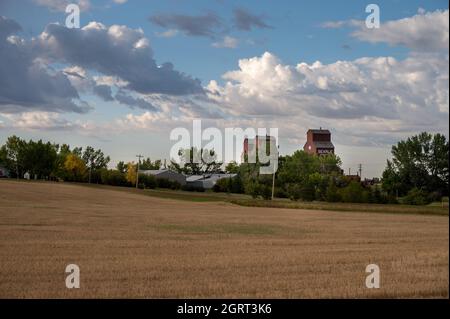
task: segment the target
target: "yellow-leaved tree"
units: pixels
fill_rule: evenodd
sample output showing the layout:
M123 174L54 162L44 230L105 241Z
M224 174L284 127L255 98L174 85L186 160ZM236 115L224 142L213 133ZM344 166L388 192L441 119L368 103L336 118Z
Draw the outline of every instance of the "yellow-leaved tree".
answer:
M71 154L68 154L64 163L64 167L66 171L68 179L72 181L82 181L85 175L86 171L86 165L84 161L79 157L73 153L69 153Z
M133 163L135 162L128 162L127 164L127 168L126 179L130 184L135 185L136 183L136 168L137 170L136 164Z

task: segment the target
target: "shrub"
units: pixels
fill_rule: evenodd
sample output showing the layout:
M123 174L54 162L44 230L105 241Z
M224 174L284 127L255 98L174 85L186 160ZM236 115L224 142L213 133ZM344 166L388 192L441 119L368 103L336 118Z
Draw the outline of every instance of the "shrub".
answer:
M143 188L147 188L152 189L156 188L157 184L156 178L152 175L143 174L139 174L139 183L138 187ZM140 186L142 183L142 187Z
M307 183L301 186L301 198L305 201L314 201L315 199L315 195L316 191L314 185L311 183Z
M300 199L301 197L301 189L300 185L296 184L289 184L287 187L287 192L289 199L296 201Z
M416 187L413 187L402 200L403 204L416 205L425 205L430 203L429 198L429 194L428 194L423 190Z
M213 188L213 191L216 192L230 192L230 186L229 179L221 179L217 181Z
M126 180L125 175L117 170L112 170L102 169L100 172L100 180L102 184L114 186L125 186L129 184Z
M175 190L181 189L181 185L180 183L176 181L172 181L168 179L164 178L157 178L156 180L156 184L158 188L163 188Z
M205 192L205 189L203 187L199 187L186 184L181 187L181 190L193 192ZM213 189L215 192L214 188Z
M330 181L326 191L325 200L328 202L339 202L341 201L341 197L338 191L338 189L335 183L331 178Z
M379 187L375 186L371 193L372 202L375 203L382 204L386 204L390 202L389 196L385 193L381 191ZM395 202L393 203L396 203L396 199ZM393 197L394 199L396 198L394 197Z
M246 185L245 189L245 193L251 195L255 200L260 194L260 188L259 183L251 181Z
M428 202L440 202L442 199L442 194L440 192L434 191L436 192L432 192L428 194Z
M279 187L275 187L275 189L274 196L278 198L289 198L288 194L287 193L284 189Z
M260 185L260 195L266 200L270 200L272 196L272 188L267 185L262 185L264 184Z
M351 181L349 185L341 189L340 190L339 192L342 198L342 201L350 203L360 203L364 201L364 190L360 183L355 181Z
M235 178L230 179L231 183L231 193L236 193L240 194L244 193L244 188L241 176L237 175L239 176L233 177Z
M387 203L390 204L398 204L398 200L397 200L396 196L395 196L392 194L388 194L386 198L387 199Z

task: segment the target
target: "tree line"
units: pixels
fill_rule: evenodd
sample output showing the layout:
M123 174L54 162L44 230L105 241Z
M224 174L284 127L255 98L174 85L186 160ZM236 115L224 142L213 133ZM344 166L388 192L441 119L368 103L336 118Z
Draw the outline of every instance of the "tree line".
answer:
M290 155L280 156L275 179L274 196L280 198L288 198L292 200L314 201L376 203L397 203L400 197L402 203L422 205L448 196L449 174L448 164L449 144L445 136L440 134L433 135L425 132L399 142L391 148L392 159L388 160L380 184L368 185L343 174L340 158L333 154L318 156L299 150ZM71 148L66 144L61 145L42 141L24 140L12 135L0 149L0 165L9 170L10 176L22 178L27 171L32 178L106 184L116 186L135 186L138 178L140 188L165 188L204 191L204 189L181 186L179 183L142 174L137 175L137 165L133 162L119 162L114 169L108 169L110 158L100 150L89 146L84 149L80 147ZM240 193L270 200L272 194L273 175L259 175L260 164L230 162L225 166L215 160L214 150L207 151L210 160L200 163L191 163L190 159L198 152L202 154L203 150L189 149L180 151L178 155L185 161L169 163L169 168L185 175L199 175L213 173L232 173L237 175L233 178L222 179L217 182L213 190L217 192ZM139 165L139 170L156 170L162 168L162 161L145 158Z

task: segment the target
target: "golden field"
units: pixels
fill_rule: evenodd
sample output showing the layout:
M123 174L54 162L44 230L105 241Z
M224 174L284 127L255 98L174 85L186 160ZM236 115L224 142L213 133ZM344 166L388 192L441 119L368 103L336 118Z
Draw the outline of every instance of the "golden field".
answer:
M449 216L433 216L412 214L395 214L274 208L244 207L225 202L199 202L162 198L112 188L92 187L61 183L18 182L9 180L0 180L0 298L266 298L449 298ZM67 289L65 285L65 266L73 262L81 269L81 289ZM372 263L379 265L381 272L381 289L365 288L365 266Z

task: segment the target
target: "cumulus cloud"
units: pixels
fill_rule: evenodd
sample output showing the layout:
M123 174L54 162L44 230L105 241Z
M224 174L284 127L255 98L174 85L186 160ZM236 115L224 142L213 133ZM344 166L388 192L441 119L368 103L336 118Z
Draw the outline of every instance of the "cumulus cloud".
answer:
M125 26L113 25L108 28L100 23L92 22L81 29L69 29L57 24L50 24L40 36L39 41L40 49L47 58L57 61L76 65L88 69L97 71L108 76L116 76L128 83L126 88L144 94L161 93L165 94L180 95L198 93L202 92L200 81L176 70L171 63L157 64L153 57L153 53L148 40L141 29L131 29Z
M189 36L198 36L213 37L217 34L223 31L224 25L220 17L213 13L206 13L208 14L193 16L194 15L171 14L164 14L154 15L149 18L150 22L161 27L180 31Z
M115 25L108 27L93 21L81 29L69 29L57 24L50 24L39 37L28 40L23 39L14 34L21 31L20 25L11 19L0 16L0 113L17 113L34 111L53 112L72 112L83 113L93 108L80 98L80 94L94 94L109 102L116 101L134 108L141 108L152 111L157 109L145 99L147 95L158 94L178 96L201 95L205 93L200 81L174 69L172 63L157 64L153 57L153 53L148 40L144 35L142 30ZM113 96L113 91L122 92Z
M264 20L264 16L255 15L251 13L247 10L243 8L235 8L233 11L233 16L234 24L237 29L245 31L249 31L253 28L272 28Z
M208 96L237 117L245 119L257 118L279 123L277 127L289 128L290 122L292 127L326 126L338 129L341 133L352 127L355 131L361 131L374 135L408 131L414 132L432 128L438 131L446 131L448 127L449 97L448 88L449 81L448 68L449 59L430 55L414 55L400 61L391 57L363 58L352 61L340 61L328 64L317 62L312 64L302 63L295 65L285 65L273 54L266 52L262 56L239 60L239 69L225 73L223 77L226 82L221 86L215 81L211 81L208 86Z
M89 110L89 106L84 102L80 100L77 90L71 84L66 75L62 72L47 67L39 58L36 52L29 43L12 34L20 30L20 26L13 20L0 16L0 111L6 113L15 113L27 111L31 109L38 109L42 111L54 111L59 112L66 111L82 113Z

